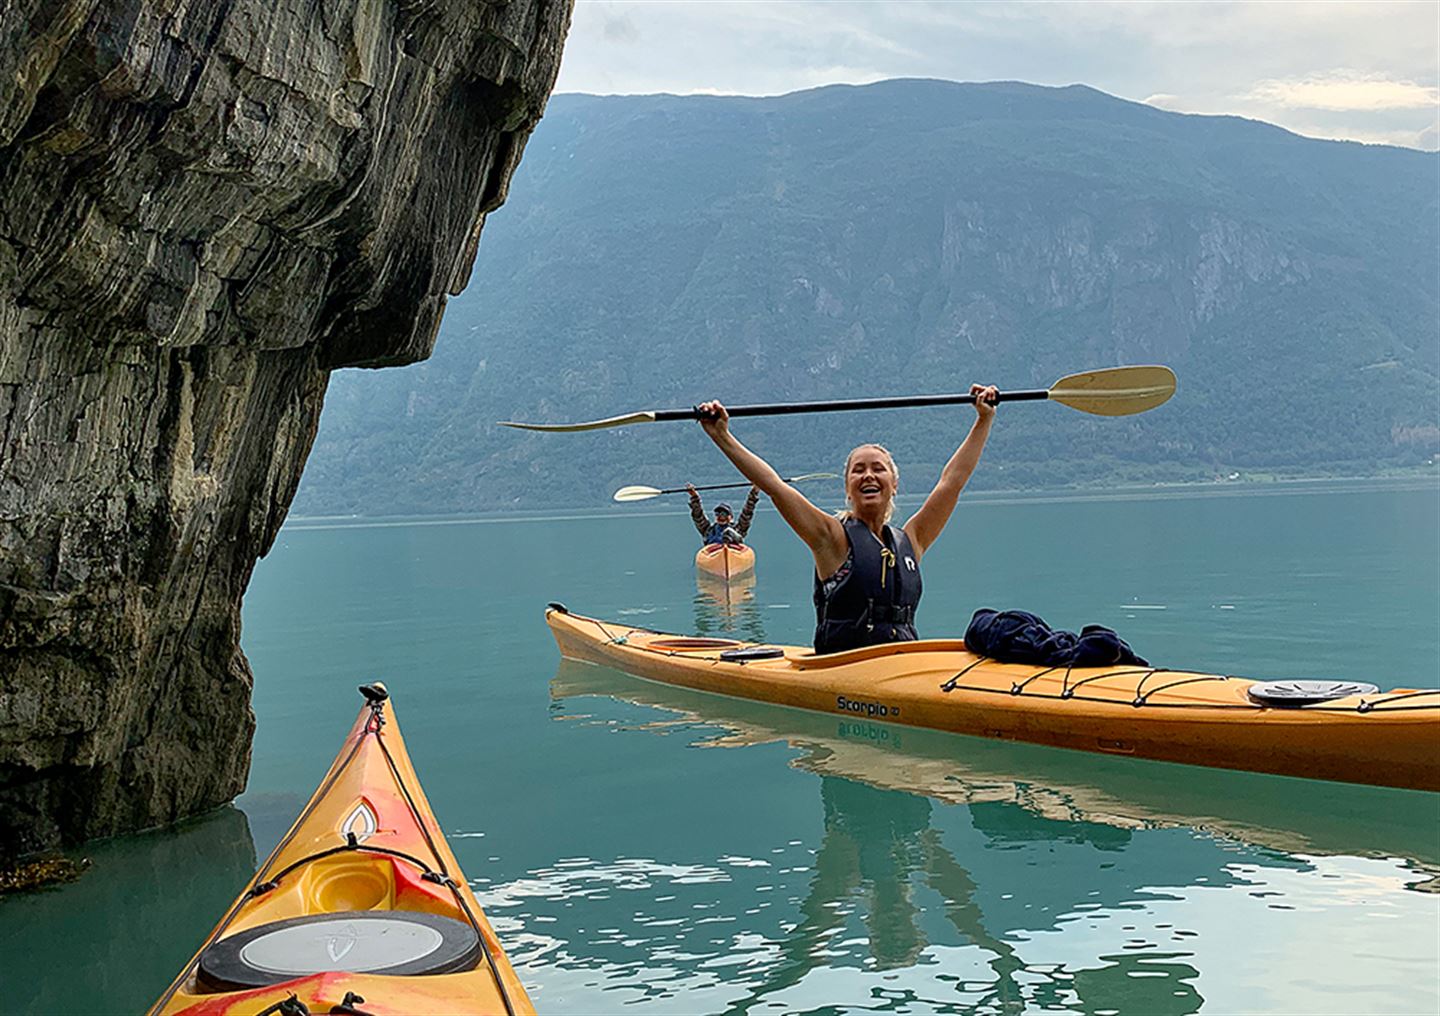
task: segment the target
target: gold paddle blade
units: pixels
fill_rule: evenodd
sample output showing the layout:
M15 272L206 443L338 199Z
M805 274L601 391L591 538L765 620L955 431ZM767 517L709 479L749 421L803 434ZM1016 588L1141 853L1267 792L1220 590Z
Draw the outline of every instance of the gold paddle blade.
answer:
M620 488L614 493L613 500L617 502L625 502L647 500L661 495L664 491L652 487L640 485L633 485Z
M1176 391L1176 376L1170 368L1156 365L1110 368L1071 375L1058 380L1049 390L1049 399L1078 410L1101 416L1120 416L1136 414L1152 409L1166 402Z
M546 432L575 432L596 430L647 422L655 422L655 413L649 411L628 414L589 422L566 424L539 424L508 421L500 421L499 425L517 429Z

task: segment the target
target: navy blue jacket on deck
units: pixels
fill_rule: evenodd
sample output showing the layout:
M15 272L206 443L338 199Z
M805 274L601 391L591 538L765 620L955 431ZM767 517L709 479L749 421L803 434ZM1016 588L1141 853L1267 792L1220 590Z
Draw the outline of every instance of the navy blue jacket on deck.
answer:
M981 609L975 612L965 634L965 642L972 653L998 661L1046 666L1086 667L1119 665L1148 666L1113 630L1097 625L1085 625L1078 636L1073 632L1053 629L1038 616L1024 611L1000 611Z

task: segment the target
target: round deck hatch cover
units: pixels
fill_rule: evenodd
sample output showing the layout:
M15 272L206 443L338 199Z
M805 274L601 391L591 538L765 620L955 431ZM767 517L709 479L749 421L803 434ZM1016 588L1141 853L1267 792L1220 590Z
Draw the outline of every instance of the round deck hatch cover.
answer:
M1370 683L1326 680L1283 680L1251 684L1247 691L1252 699L1268 705L1298 707L1358 695L1372 695L1378 693L1378 687Z
M447 973L473 968L480 957L479 939L471 925L448 917L412 911L354 911L294 918L258 926L220 940L201 953L198 975L207 985L220 990L261 987L321 972L338 971L405 976Z
M771 647L748 647L750 648L724 650L719 655L722 660L733 662L745 662L781 658L785 655L782 649Z

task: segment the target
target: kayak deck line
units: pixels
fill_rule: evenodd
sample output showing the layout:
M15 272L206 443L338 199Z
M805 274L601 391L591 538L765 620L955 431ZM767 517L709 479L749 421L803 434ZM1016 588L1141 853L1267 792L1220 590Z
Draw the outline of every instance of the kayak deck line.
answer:
M1255 680L1233 675L1196 674L1164 668L1132 667L1090 675L1070 683L1073 667L1009 664L986 657L977 657L967 667L939 686L940 692L962 691L1101 703L1158 708L1220 708L1262 712L1276 708L1249 700L1230 702L1150 702L1150 696L1184 685L1205 682L1241 682L1248 688ZM623 635L607 637L607 643L661 656L694 658L715 665L732 662L739 665L753 664L764 658L746 657L705 659L693 657L695 653L713 650L778 650L799 671L921 652L968 652L963 640L943 639L915 641L850 650L833 654L795 653L793 647L718 638L685 636L632 626ZM1354 706L1333 706L1320 703L1304 706L1310 712L1359 712L1440 709L1440 703L1392 706L1392 702L1406 702L1415 697L1440 696L1440 689L1396 689L1380 699L1359 698ZM958 684L958 679L972 668L987 663L1009 666L1035 667L1034 673L1008 688ZM1101 679L1131 676L1142 675L1129 704L1110 698L1074 694L1076 689ZM1029 683L1058 671L1064 676L1061 690L1056 695L1027 691ZM1146 681L1157 674L1180 674L1182 679L1145 690ZM629 641L630 635L664 635L664 639L638 645ZM603 629L605 623L587 618Z
M968 652L962 639L938 639L889 644L818 656L806 647L765 645L725 639L700 639L603 622L552 605L546 619L564 657L609 666L658 682L740 698L974 736L1006 738L1065 748L1292 776L1440 791L1440 689L1397 688L1381 693L1368 684L1365 691L1303 705L1256 699L1266 684L1244 677L1151 667L1055 667L1003 663Z
M378 683L360 688L367 700L345 745L303 811L196 953L150 1011L151 1015L220 1016L225 1014L350 1012L386 1016L420 1012L534 1014L533 1007L444 839L420 787L397 727L386 733L388 692Z
M1185 673L1161 668L1115 671L1086 678L1062 688L1059 694L1026 693L1023 686L1007 689L949 684L942 686L941 691L962 690L988 694L1029 695L1040 698L1118 704L1112 699L1073 694L1075 689L1100 678L1144 674L1137 686L1135 699L1129 704L1134 707L1171 708L1238 708L1250 711L1273 711L1276 707L1254 702L1230 703L1190 702L1170 702L1150 703L1149 696L1183 685L1204 682L1242 682L1248 687L1258 682L1233 675L1205 675L1187 678L1144 691L1144 683L1153 675L1167 673ZM1378 699L1359 698L1354 706L1337 706L1315 703L1303 706L1308 712L1352 712L1363 714L1375 712L1380 707L1418 697L1440 695L1440 690L1397 689L1390 697ZM1413 704L1396 706L1377 711L1405 711L1440 708L1436 705ZM1034 677L1043 677L1059 667L1040 670ZM996 662L987 658L980 662Z

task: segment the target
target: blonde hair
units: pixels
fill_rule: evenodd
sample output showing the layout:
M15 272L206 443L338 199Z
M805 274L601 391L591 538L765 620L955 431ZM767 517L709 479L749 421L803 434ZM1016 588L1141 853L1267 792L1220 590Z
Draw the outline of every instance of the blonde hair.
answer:
M877 443L865 443L854 448L847 456L842 477L842 490L848 490L848 475L852 461L856 453L864 449L871 448L876 449L884 456L889 469L894 477L897 494L900 474L892 454L887 448ZM851 508L847 507L836 512L834 516L842 521L857 517ZM894 495L886 507L883 522L888 523L893 515L894 509Z

